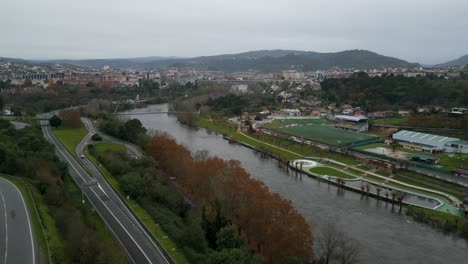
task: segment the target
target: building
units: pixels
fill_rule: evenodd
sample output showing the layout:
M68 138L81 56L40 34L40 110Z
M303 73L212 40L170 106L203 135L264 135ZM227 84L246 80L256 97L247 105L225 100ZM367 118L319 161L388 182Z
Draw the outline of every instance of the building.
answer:
M301 116L301 111L298 109L283 109L282 111L284 116L289 117L297 117Z
M468 114L468 109L466 108L456 107L451 109L453 110L450 112L449 113L450 116L462 116L466 114Z
M230 91L232 93L239 94L243 94L248 92L248 85L246 84L235 84L237 85L232 85Z
M283 76L285 80L303 80L305 76L304 73L305 72L299 72L295 70L286 70L288 71L283 71Z
M402 130L392 135L392 138L396 141L404 148L413 150L426 152L433 153L439 153L443 152L452 153L468 153L468 141L463 141L457 138L448 137L405 130Z
M357 132L363 132L367 131L369 126L368 123L368 118L364 116L357 116L339 115L335 115L334 118L337 122L334 127L340 128L345 130L349 130Z
M468 177L468 165L464 165L460 167L456 169L455 170L455 175L458 176ZM468 202L467 204L467 211L468 209Z

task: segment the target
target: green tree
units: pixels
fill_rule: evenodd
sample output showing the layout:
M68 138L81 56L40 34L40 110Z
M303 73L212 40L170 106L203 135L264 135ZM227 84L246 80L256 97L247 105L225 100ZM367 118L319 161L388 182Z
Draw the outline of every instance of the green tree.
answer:
M393 140L392 141L390 144L391 148L392 148L392 152L395 152L396 148L399 147L399 143L397 141Z
M97 134L99 133L94 133L96 134L93 134L92 139L94 141L102 141L102 139L101 135Z
M50 126L55 127L55 128L60 126L62 123L62 121L58 116L54 115L49 119L49 122Z
M216 251L210 254L207 259L206 263L209 264L250 264L251 262L251 257L249 253L245 250L237 248L232 248L234 249L225 249L221 251Z
M246 239L245 237L238 234L237 227L233 225L229 225L231 226L222 227L217 234L217 242L216 240L217 248L218 250L229 249L238 248L242 248L246 246Z
M0 119L0 129L5 129L10 127L11 125L10 121L6 120Z
M146 184L145 180L138 174L134 172L130 172L122 176L121 180L120 181L120 186L122 186L122 189L125 193L134 198L138 198L144 195L144 188Z
M146 129L145 129L139 119L132 119L128 121L125 124L126 135L129 137L136 137L131 139L133 140L131 141L135 142L139 136L146 133Z

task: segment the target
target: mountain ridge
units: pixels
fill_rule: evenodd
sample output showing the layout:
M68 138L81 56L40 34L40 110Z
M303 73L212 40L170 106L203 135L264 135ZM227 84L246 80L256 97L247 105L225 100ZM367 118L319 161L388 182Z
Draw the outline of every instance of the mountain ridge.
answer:
M26 62L30 62L46 64L69 64L88 67L101 67L107 65L113 68L170 68L174 67L185 68L192 68L200 70L216 70L229 72L242 71L278 72L283 70L294 69L305 71L351 68L358 69L366 69L394 67L419 67L420 63L411 63L401 59L382 55L368 50L348 50L337 52L331 52L323 53L311 51L289 50L276 49L272 50L257 50L240 53L203 56L188 58L155 56L149 57L122 58L110 59L95 59L73 60L69 59L49 60L23 60Z
M457 66L461 66L468 65L468 54L466 54L456 59L443 63L434 65L433 67L444 67Z
M260 50L234 54L225 54L182 59L163 60L154 62L150 62L145 65L147 67L181 67L202 69L209 70L218 70L230 72L250 70L268 72L276 72L289 69L297 69L306 71L323 70L338 68L347 68L364 69L375 68L398 67L420 67L419 63L412 63L399 59L382 55L366 50L350 50L338 52L322 53L310 51L284 50Z

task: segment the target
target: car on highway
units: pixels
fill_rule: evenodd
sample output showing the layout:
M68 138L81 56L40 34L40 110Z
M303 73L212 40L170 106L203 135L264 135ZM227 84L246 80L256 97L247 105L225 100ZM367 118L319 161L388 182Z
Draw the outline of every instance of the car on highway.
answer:
M82 159L86 158L85 157L83 154L79 157Z

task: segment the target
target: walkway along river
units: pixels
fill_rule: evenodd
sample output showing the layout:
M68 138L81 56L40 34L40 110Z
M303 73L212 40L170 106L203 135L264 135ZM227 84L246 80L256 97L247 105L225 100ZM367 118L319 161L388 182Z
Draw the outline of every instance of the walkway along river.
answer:
M293 205L305 216L308 221L318 228L328 221L336 221L342 229L352 237L357 240L361 248L360 263L466 263L468 256L468 241L453 235L448 235L434 229L427 225L414 222L412 218L399 214L397 205L393 210L391 204L371 198L363 197L359 194L349 191L339 192L337 187L305 176L297 178L294 173L289 174L279 168L275 160L263 158L258 154L250 149L237 144L230 144L220 136L202 129L196 130L183 125L176 121L176 117L164 114L154 115L125 116L129 118L138 118L148 130L159 130L167 133L193 151L205 149L211 153L224 159L233 159L241 161L242 166L250 173L253 178L263 181L270 190L278 193L283 197L292 201ZM153 105L143 109L136 109L128 112L148 112L167 111L167 105Z

